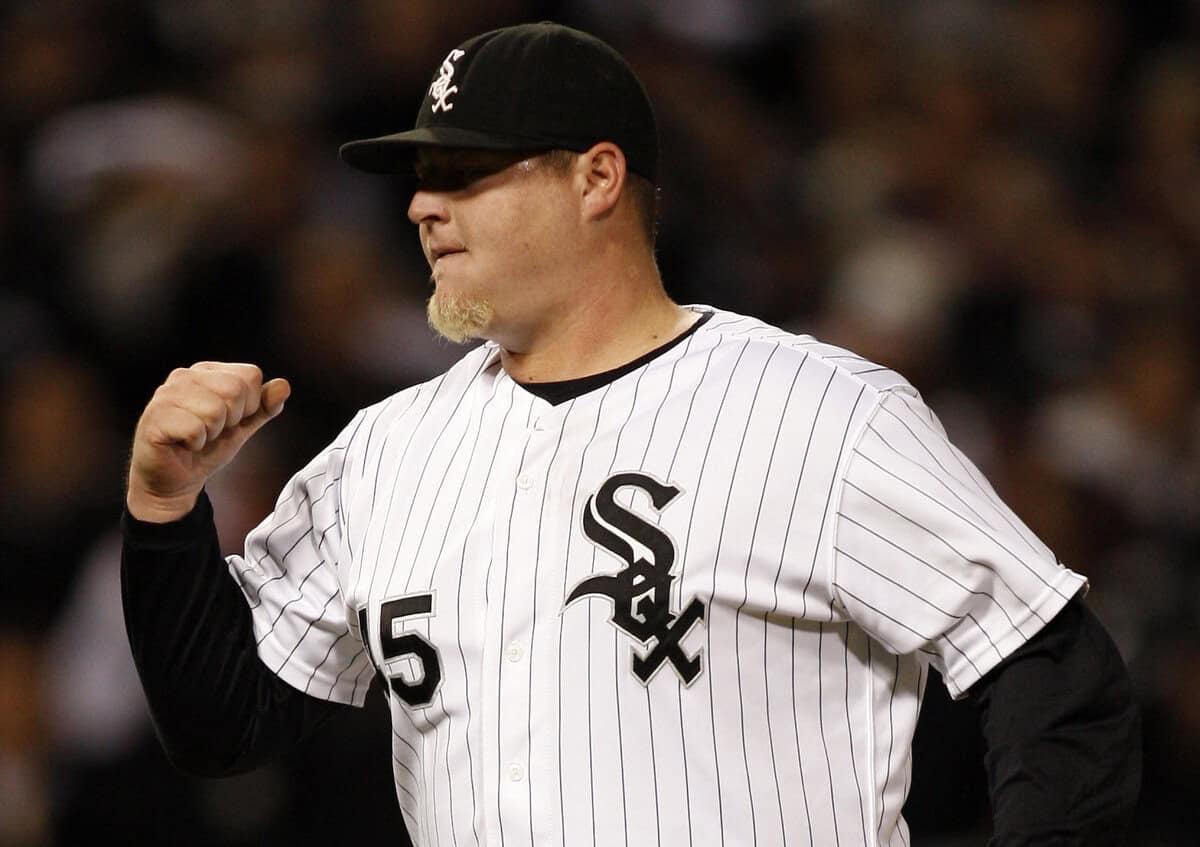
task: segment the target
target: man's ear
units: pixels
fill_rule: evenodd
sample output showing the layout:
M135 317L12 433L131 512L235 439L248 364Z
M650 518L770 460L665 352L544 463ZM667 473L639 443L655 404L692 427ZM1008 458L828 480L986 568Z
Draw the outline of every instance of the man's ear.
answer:
M578 157L577 165L582 187L582 210L585 220L597 220L608 216L616 206L624 187L626 178L626 160L620 148L611 142L599 142Z

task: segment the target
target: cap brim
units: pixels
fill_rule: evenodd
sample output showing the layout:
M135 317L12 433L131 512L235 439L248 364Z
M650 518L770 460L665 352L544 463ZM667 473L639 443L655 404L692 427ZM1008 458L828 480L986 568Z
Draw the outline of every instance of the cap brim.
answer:
M349 142L339 147L339 156L346 163L360 170L373 173L403 173L411 170L416 150L422 147L495 150L548 149L556 144L549 140L500 135L451 127L427 127L379 137Z

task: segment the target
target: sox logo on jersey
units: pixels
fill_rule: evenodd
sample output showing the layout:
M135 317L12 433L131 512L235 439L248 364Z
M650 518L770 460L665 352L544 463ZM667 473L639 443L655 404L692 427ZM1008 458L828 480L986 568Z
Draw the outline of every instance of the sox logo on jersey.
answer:
M606 596L612 601L613 611L609 621L644 645L655 642L647 655L633 651L633 673L643 683L647 683L665 662L669 662L683 682L690 685L702 671L701 656L686 657L679 643L696 622L704 618L705 604L694 597L678 616L670 610L675 545L666 533L616 502L615 495L622 487L634 487L649 494L655 510L661 512L682 493L678 487L663 483L644 473L628 472L614 475L603 484L597 494L588 498L583 513L583 529L589 540L625 562L627 566L615 575L599 575L584 579L567 595L566 606L585 596ZM631 544L603 524L601 519L651 551L651 561L637 554Z

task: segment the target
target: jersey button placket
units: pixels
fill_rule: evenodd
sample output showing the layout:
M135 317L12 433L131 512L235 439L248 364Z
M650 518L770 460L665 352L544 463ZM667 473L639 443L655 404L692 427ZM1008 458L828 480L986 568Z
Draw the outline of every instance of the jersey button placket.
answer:
M519 716L528 712L528 680L521 665L510 662L510 644L522 641L520 622L525 619L526 571L533 556L529 535L535 525L537 501L526 494L533 486L535 475L529 429L523 425L527 414L518 397L512 413L520 428L508 428L496 456L497 488L492 492L496 513L492 533L492 563L488 573L487 631L483 660L486 687L495 712L482 722L483 744L489 764L483 777L498 803L488 818L497 829L488 831L487 843L499 843L500 832L515 826L528 815L527 779L524 770L527 744L525 724ZM512 780L513 764L522 765L521 781Z
M497 633L500 661L497 670L500 726L497 738L499 756L499 816L502 827L528 825L531 783L528 767L529 742L526 716L530 710L529 641L532 616L533 581L539 549L538 545L542 483L549 458L545 448L545 434L539 431L532 415L513 447L519 451L510 480L511 511L503 529L503 556L497 595L503 598L502 630Z

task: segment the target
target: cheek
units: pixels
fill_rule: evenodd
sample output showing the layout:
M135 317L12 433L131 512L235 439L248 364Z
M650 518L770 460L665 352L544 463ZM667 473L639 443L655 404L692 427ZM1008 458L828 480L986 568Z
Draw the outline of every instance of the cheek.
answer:
M546 193L539 202L532 202L523 205L514 224L517 235L514 245L527 262L542 267L552 266L562 261L578 235L572 227L573 216L576 212L555 193Z
M474 221L470 231L471 257L479 273L494 273L502 278L521 272L536 260L538 243L534 230L537 226L520 209L509 206L502 206L489 210Z
M459 218L458 231L470 248L471 273L476 284L489 285L493 282L506 283L511 280L530 280L552 272L565 255L574 235L570 226L574 210L555 192L530 192L497 199L494 203L481 204Z

